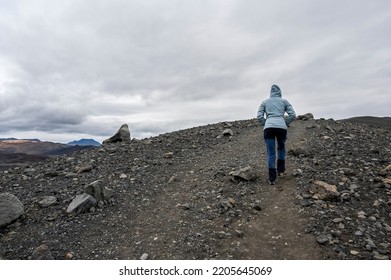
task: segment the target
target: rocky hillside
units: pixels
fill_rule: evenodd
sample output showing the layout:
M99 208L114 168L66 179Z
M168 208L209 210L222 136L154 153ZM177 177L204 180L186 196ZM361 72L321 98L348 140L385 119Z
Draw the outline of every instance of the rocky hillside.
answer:
M0 259L254 259L389 259L391 255L391 146L391 131L386 128L376 128L362 124L303 118L294 122L288 132L288 158L287 175L279 178L275 186L268 186L266 178L265 147L262 137L262 129L255 120L213 124L174 132L147 139L107 143L96 149L76 152L72 155L56 157L41 163L10 169L0 173Z

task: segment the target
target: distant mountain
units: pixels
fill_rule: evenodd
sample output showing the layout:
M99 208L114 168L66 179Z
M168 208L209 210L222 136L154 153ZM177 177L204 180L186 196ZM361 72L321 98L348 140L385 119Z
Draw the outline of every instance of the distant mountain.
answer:
M0 138L0 170L6 169L26 163L31 162L43 161L51 156L64 155L69 155L82 150L95 148L99 143L95 141L96 143L88 141L89 145L80 145L82 144L72 145L45 141L41 141L37 139L27 139L5 138Z
M100 143L93 139L80 139L80 140L69 142L68 145L74 146L78 145L79 146L95 146L97 147L101 145Z

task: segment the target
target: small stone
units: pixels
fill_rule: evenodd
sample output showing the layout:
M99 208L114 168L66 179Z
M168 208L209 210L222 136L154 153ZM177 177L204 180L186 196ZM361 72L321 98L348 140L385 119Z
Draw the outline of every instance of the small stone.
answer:
M36 248L35 248L31 257L32 260L54 260L49 249L47 245L43 244Z
M222 199L219 204L219 213L221 214L226 212L235 206L235 200L231 198L224 198L226 199Z
M315 181L311 187L309 188L309 192L313 194L313 198L316 199L328 201L335 200L340 198L340 194L337 190L337 188L335 185L331 185L325 182L321 181Z
M164 154L164 158L169 159L173 158L174 153L172 152L168 152Z
M93 168L93 166L91 165L83 165L85 166L80 166L76 167L75 172L79 174L86 172L90 172Z
M189 210L191 207L192 206L188 203L184 203L186 204L181 205L181 208L185 210Z
M383 229L383 225L379 222L375 222L374 225L375 227L381 230Z
M341 195L341 200L342 202L346 201L350 201L351 197L352 196L348 193L344 193L342 194Z
M253 167L248 166L243 168L242 168L238 170L230 172L229 175L233 176L235 178L239 178L247 181L251 181L251 180L255 179L256 176L252 168Z
M147 253L143 253L141 257L140 256L140 260L147 260L149 256Z
M92 196L88 194L84 193L75 197L68 207L67 209L67 213L78 212L76 213L86 212L92 207L96 205L97 203L96 199Z
M253 207L253 209L257 211L261 211L262 209L262 208L259 203L260 202L255 202L257 203L254 203L252 207Z
M384 223L383 225L386 231L391 232L391 226L387 225L389 224Z
M351 250L350 253L351 255L356 256L360 254L361 253L355 250Z
M358 218L365 219L367 218L366 213L363 211L361 211L356 214L358 214Z
M176 179L176 177L175 176L171 176L168 182L168 184L169 184L175 181Z
M226 232L222 231L221 231L217 233L217 237L220 239L224 239L228 237Z
M391 178L385 178L384 180L383 178L383 183L387 185L391 185Z
M329 237L328 239L327 235L319 235L316 239L319 244L324 244L329 241Z
M43 208L48 207L57 203L57 198L54 196L45 196L45 197L37 203Z
M232 129L227 129L223 131L223 136L233 136L233 132Z
M70 260L72 260L74 257L74 253L73 252L69 252L65 255L65 259Z
M375 202L373 204L374 207L378 207L382 204L381 203L379 200L375 200Z
M365 247L367 251L372 251L373 249L373 247L371 245L367 244L366 243Z
M389 174L391 174L391 164L381 170L379 173L381 176L385 176Z
M386 255L381 254L375 251L374 254L374 259L377 260L389 260L390 258Z
M303 173L302 169L295 169L292 174L294 177L298 177L303 175Z
M334 221L332 222L336 223L340 223L344 220L341 218L336 218L332 220Z
M356 236L363 236L363 232L361 231L357 231L353 234Z
M300 201L300 205L303 207L307 207L311 205L310 201L307 199L301 199Z
M104 201L100 200L101 201L98 201L97 205L100 209L101 208L105 205Z
M128 176L127 175L123 173L123 174L120 175L120 179L126 179Z

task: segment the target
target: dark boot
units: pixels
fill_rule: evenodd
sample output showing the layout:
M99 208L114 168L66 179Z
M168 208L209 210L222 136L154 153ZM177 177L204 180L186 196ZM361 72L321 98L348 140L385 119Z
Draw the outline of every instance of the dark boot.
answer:
M277 169L278 175L280 175L285 172L285 160L282 160L278 159L277 162Z
M275 183L276 178L277 176L277 172L275 168L269 168L269 184L274 185Z

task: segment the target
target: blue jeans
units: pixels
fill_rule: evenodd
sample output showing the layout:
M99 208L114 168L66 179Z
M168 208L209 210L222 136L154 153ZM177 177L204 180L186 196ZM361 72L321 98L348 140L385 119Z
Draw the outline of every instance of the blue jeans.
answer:
M278 128L268 128L264 130L264 139L266 144L267 150L267 160L269 169L276 169L276 140L277 142L277 158L279 162L285 161L286 156L285 141L286 143L287 130ZM278 172L285 172L285 162L282 170L278 170Z

